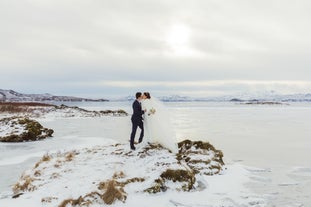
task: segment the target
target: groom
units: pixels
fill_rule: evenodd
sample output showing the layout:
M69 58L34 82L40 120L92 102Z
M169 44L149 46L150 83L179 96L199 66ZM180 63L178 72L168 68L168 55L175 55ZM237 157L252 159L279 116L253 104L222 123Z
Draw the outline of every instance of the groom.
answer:
M138 126L141 130L140 136L139 139L139 143L141 143L144 135L144 131L143 120L142 116L144 113L143 109L142 111L141 103L140 103L143 97L141 92L137 92L136 95L136 99L133 103L132 106L133 110L133 114L131 118L132 124L132 130L130 140L130 148L133 150L135 150L134 141L136 133L137 128Z

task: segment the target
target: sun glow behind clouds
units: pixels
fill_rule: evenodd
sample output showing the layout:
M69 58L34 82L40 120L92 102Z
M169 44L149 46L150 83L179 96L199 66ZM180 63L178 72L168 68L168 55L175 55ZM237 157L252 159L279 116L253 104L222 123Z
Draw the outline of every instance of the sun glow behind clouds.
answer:
M168 36L167 37L167 41L169 45L174 46L182 46L187 44L189 40L190 32L189 28L184 25L181 24L177 24L173 26L169 32Z
M180 24L174 24L169 30L166 37L166 42L169 48L169 55L178 56L198 56L199 54L190 47L190 42L191 32L190 28L183 24L178 23Z

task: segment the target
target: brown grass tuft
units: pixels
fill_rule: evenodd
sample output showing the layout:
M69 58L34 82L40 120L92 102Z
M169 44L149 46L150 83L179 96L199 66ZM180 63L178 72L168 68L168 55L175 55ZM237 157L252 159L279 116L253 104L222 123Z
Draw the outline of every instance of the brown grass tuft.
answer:
M34 176L37 177L41 176L41 172L42 171L38 170L34 172Z
M24 174L20 179L20 181L14 185L12 190L16 195L18 192L25 191L34 191L36 188L32 183L35 179L31 177L28 175L24 176Z
M68 162L73 160L76 154L76 153L77 152L74 151L66 153L65 158L66 161Z
M59 175L61 174L57 173L54 172L50 177L50 179L55 179L59 177L61 176Z
M83 205L84 201L85 202L83 197L81 196L77 199L67 199L62 202L58 207L66 207L69 203L71 206L75 206L79 205L79 206Z
M106 190L107 188L107 182L100 182L98 186L98 189L101 190Z
M61 166L61 164L57 163L55 164L54 165L55 168L60 168Z
M42 157L41 161L43 162L47 162L51 160L51 156L47 154L46 154Z
M45 197L41 199L41 203L51 203L53 199L54 200L58 200L58 198L56 197Z
M134 178L128 179L124 182L122 182L119 184L123 187L128 184L131 183L140 182L144 182L145 180L145 178L141 178L135 177Z
M107 187L106 192L102 195L101 196L101 197L106 204L110 205L115 202L114 201L118 199L119 200L123 202L125 202L125 201L127 197L126 195L127 195L122 187L120 187L116 186L116 181L114 180L109 180L107 184L106 183Z
M113 179L124 178L125 176L124 172L122 170L121 172L117 173L119 172L115 172L113 176Z
M144 192L147 192L151 194L151 193L153 194L161 192L161 191L164 192L168 189L167 188L164 183L163 179L157 179L154 181L154 185L144 190Z
M35 168L39 167L41 163L50 161L52 158L50 155L46 154L40 159L40 161L35 164L34 168Z

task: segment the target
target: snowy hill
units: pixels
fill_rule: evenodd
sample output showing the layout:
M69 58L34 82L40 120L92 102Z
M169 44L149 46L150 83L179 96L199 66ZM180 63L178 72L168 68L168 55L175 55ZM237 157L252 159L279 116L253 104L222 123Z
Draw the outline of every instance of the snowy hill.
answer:
M249 192L243 186L248 180L248 172L238 165L232 165L225 167L222 158L222 152L216 149L208 143L199 142L193 142L189 140L179 143L179 154L174 154L157 144L141 144L136 151L130 151L127 143L119 143L107 140L107 144L83 149L44 155L32 168L24 172L13 188L14 195L6 194L0 202L1 206L33 206L60 207L83 206L95 207L111 205L116 206L161 206L207 206L211 207L222 206L226 207L233 206L253 206L262 207L265 203L261 198Z
M44 101L99 101L97 102L105 101L109 101L106 99L91 99L83 98L68 96L57 96L50 94L47 93L43 94L25 94L17 92L13 90L6 90L0 89L0 101L8 101L17 102L26 101L28 102L33 101L37 102Z

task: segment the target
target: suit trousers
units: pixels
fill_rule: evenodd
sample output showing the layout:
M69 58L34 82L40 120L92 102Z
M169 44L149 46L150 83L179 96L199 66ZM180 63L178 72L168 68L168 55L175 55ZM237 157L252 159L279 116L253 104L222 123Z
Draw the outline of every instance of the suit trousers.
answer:
M134 141L136 133L138 126L141 130L140 136L139 138L139 142L141 142L143 138L144 134L144 130L143 121L133 121L132 119L132 130L130 139L130 143L131 147L134 147Z

